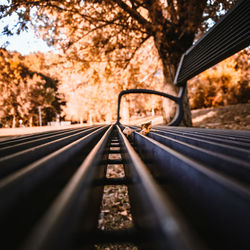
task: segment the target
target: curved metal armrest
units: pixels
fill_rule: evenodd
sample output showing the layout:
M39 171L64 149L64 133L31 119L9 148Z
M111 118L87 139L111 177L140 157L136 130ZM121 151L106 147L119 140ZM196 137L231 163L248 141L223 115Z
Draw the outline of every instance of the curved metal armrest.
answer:
M117 120L116 124L120 124L120 109L121 99L123 95L134 93L153 94L165 97L170 99L174 101L178 106L176 114L174 118L171 122L166 125L171 126L178 126L180 123L183 117L184 112L183 109L183 97L185 92L186 86L186 84L183 84L182 88L181 86L180 88L178 96L173 96L166 93L148 89L130 89L122 91L120 93L118 97L118 103L117 116Z

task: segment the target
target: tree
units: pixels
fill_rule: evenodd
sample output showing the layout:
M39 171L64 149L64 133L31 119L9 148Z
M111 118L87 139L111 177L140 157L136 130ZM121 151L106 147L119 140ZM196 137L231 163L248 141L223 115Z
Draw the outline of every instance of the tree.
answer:
M190 95L190 100L191 108L196 109L194 108L214 107L234 104L241 103L245 103L249 102L250 91L249 74L249 68L250 52L248 48L232 56L212 67L203 72L189 81Z
M22 125L27 125L31 126L35 124L38 125L38 107L42 105L43 117L43 121L50 121L55 114L60 112L62 102L61 101L57 93L57 81L41 73L32 71L24 65L24 58L18 52L10 53L4 49L0 49L0 89L1 93L0 100L0 106L1 108L0 117L2 125L14 127L19 123L17 122L22 120Z
M70 119L74 121L84 121L103 122L109 123L116 120L117 110L117 98L120 91L132 88L152 88L161 91L162 89L162 75L159 69L159 62L156 55L158 53L152 48L152 44L149 39L143 46L141 51L134 56L127 68L123 70L119 67L115 67L113 62L93 62L87 67L80 61L72 60L62 63L59 61L55 65L50 67L50 73L56 70L57 74L60 78L61 84L59 88L59 93L64 93L66 100L66 105L63 109L67 119ZM127 123L130 115L131 117L135 110L132 106L136 107L133 102L141 101L137 98L132 99L126 96L122 99L123 103L121 113L123 122ZM139 67L140 63L146 61L149 63L145 63ZM51 58L46 58L47 61L51 62ZM150 101L154 98L151 96Z
M2 14L2 18L15 12L19 18L19 22L17 27L17 31L26 29L29 22L33 24L47 42L52 45L60 45L63 50L70 54L70 58L75 57L85 63L86 68L92 62L112 61L121 66L126 67L144 43L151 37L162 64L163 73L165 81L167 87L167 91L176 93L177 91L173 84L173 79L182 53L188 49L192 44L196 35L200 34L206 29L207 25L206 21L211 17L216 21L223 11L229 8L229 7L235 0L191 0L187 1L183 0L149 0L145 1L141 0L72 0L64 1L54 0L50 1L44 0L35 0L31 1L21 0L12 0L8 6L1 5ZM184 124L191 125L191 120L190 116L185 116ZM7 26L4 31L7 34L12 33ZM186 101L185 107L187 114L190 110Z

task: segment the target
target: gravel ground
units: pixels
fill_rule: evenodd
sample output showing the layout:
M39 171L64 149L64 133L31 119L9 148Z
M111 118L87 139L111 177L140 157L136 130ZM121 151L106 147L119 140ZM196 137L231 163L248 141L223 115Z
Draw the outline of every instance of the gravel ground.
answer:
M102 203L100 215L99 214L98 228L102 230L108 230L127 229L133 226L133 221L131 213L127 186L123 185L108 185L104 187L103 199ZM123 170L123 165L119 164L113 164L107 166L107 170L106 175L107 178L120 178L125 177L124 168ZM116 250L120 249L125 250L137 250L138 248L131 244L102 244L94 246L98 250ZM109 159L120 159L122 155L118 154L109 154Z
M132 216L130 211L130 207L127 187L124 185L109 185L104 187L104 192L101 210L98 228L102 230L106 230L125 229L133 226L132 220ZM123 165L119 164L108 164L107 169L106 178L120 178L125 177L124 168L123 170ZM121 159L121 154L109 154L109 159Z

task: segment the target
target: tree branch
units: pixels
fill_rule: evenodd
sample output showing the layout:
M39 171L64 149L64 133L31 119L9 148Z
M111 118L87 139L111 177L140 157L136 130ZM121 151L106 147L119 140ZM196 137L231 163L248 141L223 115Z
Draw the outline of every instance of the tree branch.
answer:
M131 56L129 56L131 57L126 60L128 60L124 67L125 70L129 64L134 57L136 53L141 47L151 36L152 35L147 35L149 36L146 36L136 48L133 52Z
M140 23L146 29L148 33L152 34L153 30L152 24L148 21L140 14L134 9L133 9L121 0L113 0L116 4L126 12L132 17Z
M177 19L178 17L175 9L173 0L167 0L168 7L171 18L174 23L177 23Z

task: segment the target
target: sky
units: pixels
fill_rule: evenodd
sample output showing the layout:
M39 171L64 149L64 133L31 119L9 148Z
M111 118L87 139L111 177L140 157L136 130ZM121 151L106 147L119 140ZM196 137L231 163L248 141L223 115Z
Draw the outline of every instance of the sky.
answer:
M0 20L0 47L3 47L6 43L7 41L9 45L4 47L9 50L12 51L17 51L23 55L25 55L31 53L40 51L43 52L47 52L53 49L47 46L46 42L45 42L40 38L36 37L35 33L34 32L31 28L27 31L23 32L19 35L7 36L2 34L3 29L6 25L13 24L16 22L17 18L15 15L11 15L13 16L3 19L5 20ZM0 4L6 4L7 0L0 0Z

